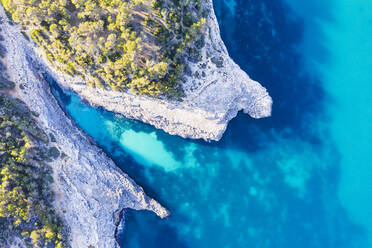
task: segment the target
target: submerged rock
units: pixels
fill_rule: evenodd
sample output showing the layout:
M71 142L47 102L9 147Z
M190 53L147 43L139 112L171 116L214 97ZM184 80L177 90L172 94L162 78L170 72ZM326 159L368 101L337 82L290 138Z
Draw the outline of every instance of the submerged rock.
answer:
M7 67L12 80L24 89L16 91L18 95L35 113L39 113L39 121L48 133L52 133L56 141L56 147L63 155L53 163L55 192L57 200L55 206L58 211L70 228L70 242L73 247L116 247L115 232L120 212L125 208L152 210L162 218L168 215L167 210L154 200L146 196L142 188L120 170L104 152L89 142L87 138L65 114L51 94L48 85L40 75L43 71L49 74L61 85L73 90L94 106L101 106L108 110L148 123L171 134L187 138L211 140L219 140L226 129L228 123L241 110L255 118L267 117L271 115L272 100L265 88L253 80L232 61L220 37L218 24L213 9L212 0L208 0L204 3L210 11L207 18L207 28L200 62L192 59L188 66L188 74L184 76L183 88L185 95L181 101L164 100L97 88L88 87L79 77L71 77L59 71L47 61L42 51L23 37L18 26L5 23L1 26L4 39L4 46L7 51ZM3 19L8 20L4 11L1 7L0 15Z

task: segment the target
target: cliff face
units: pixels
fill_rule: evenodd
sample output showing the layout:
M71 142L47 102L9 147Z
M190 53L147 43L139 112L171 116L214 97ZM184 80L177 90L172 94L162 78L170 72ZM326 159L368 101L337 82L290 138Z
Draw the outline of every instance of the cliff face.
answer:
M272 99L260 84L252 80L229 58L226 48L221 39L217 22L213 9L212 0L208 0L205 4L210 10L207 20L208 28L205 37L205 45L202 51L202 61L189 64L191 70L184 79L184 91L186 95L181 102L175 102L137 96L129 93L115 92L87 86L78 78L73 78L56 70L47 61L41 51L23 37L18 26L11 26L5 20L2 29L4 39L3 43L7 50L7 65L9 74L18 87L22 84L26 89L16 91L17 96L27 104L31 110L39 113L40 124L48 132L53 133L57 141L58 149L66 155L53 163L56 198L55 206L58 211L70 228L71 247L117 247L114 236L118 214L123 208L146 209L154 212L162 218L168 215L167 210L154 200L147 197L139 186L125 174L97 147L89 143L87 139L66 116L51 94L48 85L38 73L46 72L56 79L59 84L76 92L84 99L88 100L92 105L101 106L108 110L151 124L171 134L194 139L219 140L224 132L229 121L241 110L255 118L267 117L271 114ZM8 20L2 7L0 13L1 19Z
M89 87L78 77L73 78L55 69L45 58L40 49L36 49L38 55L46 66L43 68L56 79L58 83L77 92L82 98L88 100L93 106L101 106L110 111L122 114L129 118L133 118L152 125L173 135L178 135L185 138L212 140L219 140L226 129L228 122L237 115L238 111L242 110L254 118L266 117L271 115L272 100L265 88L253 80L232 61L220 36L219 28L213 8L212 0L208 0L205 4L210 11L207 18L207 30L205 36L205 45L202 51L202 58L200 62L189 64L190 69L188 75L184 76L183 88L186 95L181 102L161 100L120 92Z
M70 231L70 242L72 247L86 247L90 245L97 248L106 247L117 247L115 236L116 223L120 211L125 208L130 208L140 210L151 210L161 217L166 217L169 213L158 202L146 196L141 187L120 170L104 152L89 142L82 132L68 119L51 94L48 84L40 77L37 65L36 57L30 43L25 40L17 26L8 24L4 10L0 7L0 17L3 21L1 28L4 39L2 43L7 50L6 63L10 79L16 83L17 91L13 94L24 101L32 111L38 113L41 127L48 133L52 133L56 140L58 149L66 155L52 163L54 175L54 189L56 196L55 209L69 227ZM20 85L24 86L23 90L18 89Z

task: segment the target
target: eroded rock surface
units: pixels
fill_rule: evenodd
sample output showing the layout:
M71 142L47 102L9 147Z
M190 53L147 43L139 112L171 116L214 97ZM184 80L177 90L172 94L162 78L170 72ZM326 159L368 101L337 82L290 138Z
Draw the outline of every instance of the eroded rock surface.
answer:
M173 135L178 135L185 138L212 140L219 140L226 129L228 122L237 115L238 111L242 110L255 119L271 116L272 100L265 88L248 76L229 56L226 48L220 36L219 28L212 4L212 0L208 0L205 4L210 11L207 20L207 29L205 37L205 45L202 51L202 60L197 63L189 63L190 71L189 76L185 76L183 87L186 95L181 102L177 101L161 100L131 94L87 86L79 77L71 77L59 71L48 62L40 49L35 48L41 61L45 64L45 70L55 78L59 84L76 92L84 99L88 100L93 106L101 106L110 111L122 114L129 118L133 118L152 125Z
M52 133L56 140L57 147L64 155L51 164L54 172L54 190L56 194L55 208L70 229L70 245L75 248L92 246L98 248L110 248L118 246L115 237L117 219L121 210L125 208L130 208L138 210L149 210L154 212L162 218L168 215L167 210L154 200L146 196L143 189L118 168L108 156L100 149L89 142L87 138L64 113L51 93L48 84L40 76L37 59L32 46L22 35L18 26L9 24L2 6L0 12L0 18L4 21L1 25L1 31L4 38L3 44L7 51L5 64L7 65L9 78L16 83L17 90L13 95L23 100L31 110L39 114L38 121L47 133ZM24 90L18 89L22 83Z

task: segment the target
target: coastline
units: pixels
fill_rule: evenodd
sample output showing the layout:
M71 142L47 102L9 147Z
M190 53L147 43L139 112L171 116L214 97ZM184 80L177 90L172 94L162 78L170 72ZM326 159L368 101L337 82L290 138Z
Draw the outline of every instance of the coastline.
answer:
M221 38L218 23L214 12L212 0L208 0L207 5L210 10L207 20L206 44L202 50L202 61L195 64L189 63L191 71L191 76L185 76L183 86L186 96L180 101L175 101L150 98L150 97L134 95L129 92L120 92L87 86L79 77L72 77L60 71L48 61L41 48L31 44L37 56L41 70L52 76L58 83L62 87L73 91L93 106L102 107L109 111L121 114L128 118L135 119L154 126L172 135L177 135L185 138L211 140L218 141L225 131L230 120L234 118L240 110L254 118L261 118L271 116L272 100L265 88L248 76L229 56L226 47ZM223 66L212 63L213 58L222 59Z
M13 95L25 102L30 109L39 115L38 122L45 131L54 135L58 149L66 156L61 157L52 163L54 183L53 187L56 197L54 204L56 211L63 219L69 228L70 238L69 242L72 247L86 247L90 245L97 247L119 247L115 238L115 231L117 227L119 213L126 208L152 211L162 218L168 216L169 212L157 202L146 195L141 187L119 169L109 157L99 148L91 144L84 133L75 126L74 122L69 119L60 107L51 92L49 86L41 76L33 49L22 35L17 25L12 26L6 21L8 20L1 6L0 15L3 20L2 31L4 38L3 44L7 51L7 71L12 81L16 83L16 90ZM24 87L23 91L18 87L22 84Z
M25 85L25 91L18 90L17 95L34 111L40 114L39 119L42 126L57 138L58 149L68 156L53 163L55 192L58 198L54 205L70 228L72 247L84 247L88 244L98 247L118 247L115 237L120 212L127 208L152 211L162 218L170 213L157 202L146 196L141 187L120 170L102 150L94 145L89 139L61 109L41 75L45 72L55 79L60 86L73 91L93 106L100 106L110 111L150 124L171 134L186 138L210 140L219 140L226 129L228 122L242 110L254 118L270 117L272 104L272 100L264 87L252 80L232 61L220 36L218 25L211 0L207 4L210 10L207 20L209 29L206 36L206 44L203 50L203 60L196 64L190 64L191 74L183 85L186 96L182 102L156 99L131 94L88 87L78 77L71 77L57 70L46 58L41 49L24 38L18 25L10 26L6 22L5 35L6 48L11 55L9 63L12 79L18 85ZM222 59L222 67L211 61L211 54ZM4 10L1 8L1 18L7 20ZM201 77L195 75L206 75Z

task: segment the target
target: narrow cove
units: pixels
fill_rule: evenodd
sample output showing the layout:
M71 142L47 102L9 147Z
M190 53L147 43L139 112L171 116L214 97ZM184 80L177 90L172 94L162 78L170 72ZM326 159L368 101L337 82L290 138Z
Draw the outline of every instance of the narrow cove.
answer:
M347 151L340 145L337 122L328 123L329 116L335 115L330 109L332 96L334 101L342 101L342 94L337 94L326 76L314 73L307 60L310 54L321 54L315 60L327 71L328 63L320 64L327 52L332 47L310 48L305 53L302 48L311 34L318 35L319 30L306 30L307 24L331 15L319 10L334 7L331 3L325 8L315 3L311 6L320 16L302 16L308 7L285 2L238 0L234 1L215 0L215 9L220 23L222 36L233 59L253 78L259 81L267 88L274 98L273 117L262 120L254 120L240 113L231 123L221 142L209 143L184 139L169 135L148 125L121 117L103 110L84 105L74 93L61 91L55 84L52 88L54 94L68 113L83 130L114 159L116 163L152 196L170 210L171 217L162 221L152 213L130 211L126 212L126 227L120 237L121 247L201 247L312 247L367 247L368 234L364 225L353 218L344 203L351 199L343 194L342 202L339 198L340 185L345 188L345 169L340 162ZM325 38L320 36L318 43L324 42Z

